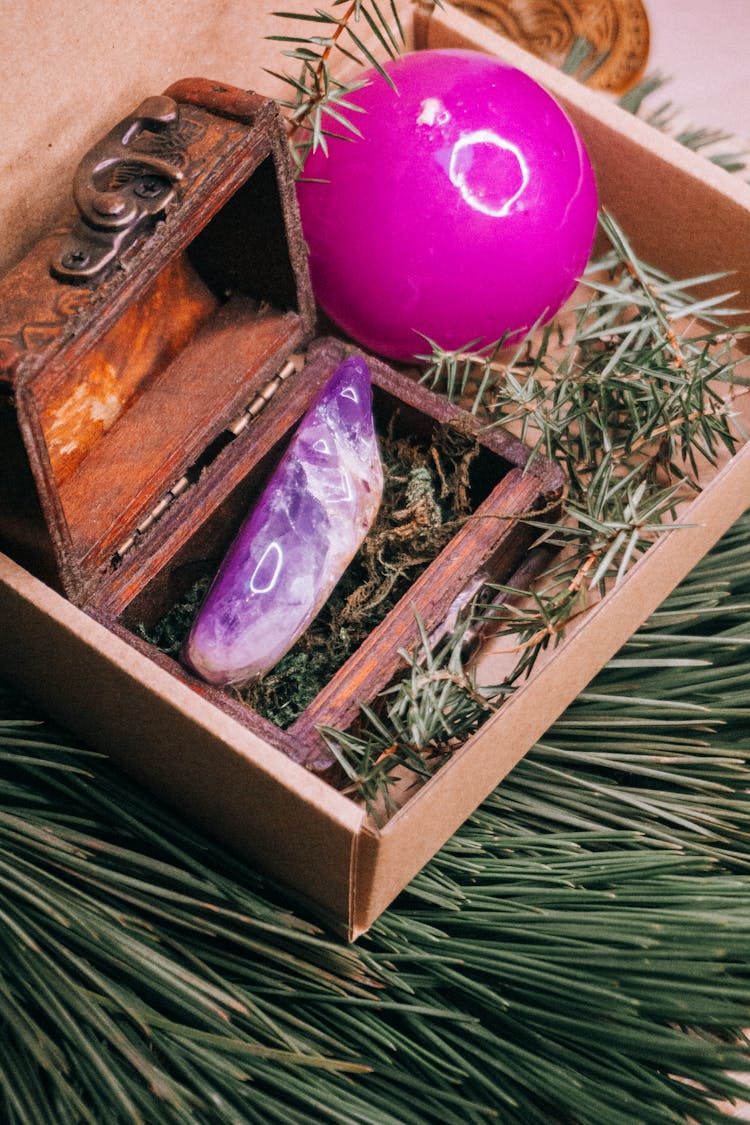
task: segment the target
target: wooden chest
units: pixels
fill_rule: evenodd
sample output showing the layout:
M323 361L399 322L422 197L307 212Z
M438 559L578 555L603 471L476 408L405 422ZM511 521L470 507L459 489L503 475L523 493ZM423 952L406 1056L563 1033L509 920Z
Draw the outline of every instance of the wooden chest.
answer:
M0 548L144 654L289 757L320 772L331 771L332 757L317 733L322 724L345 730L404 666L399 650L414 649L421 626L432 633L488 581L508 581L523 563L531 533L518 516L553 504L563 485L559 471L519 442L500 429L483 432L475 419L419 385L413 375L370 358L379 431L429 440L446 425L479 444L469 480L475 518L470 518L288 729L281 729L226 691L204 684L142 637L201 574L211 573L276 462L294 426L351 344L331 337L315 340L315 314L283 125L273 101L208 81L189 79L144 102L85 155L73 180L79 216L38 243L26 259L0 283Z

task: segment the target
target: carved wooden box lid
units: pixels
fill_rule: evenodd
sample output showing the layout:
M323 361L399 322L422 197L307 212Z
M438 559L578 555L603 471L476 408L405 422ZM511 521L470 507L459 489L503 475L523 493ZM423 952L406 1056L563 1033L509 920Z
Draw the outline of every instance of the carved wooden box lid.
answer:
M239 433L260 392L269 395L292 369L288 358L313 334L314 308L284 131L274 101L204 80L185 80L145 102L88 152L77 169L73 190L79 216L38 242L27 257L0 282L0 546L81 604L96 604L104 587L137 588L145 571L138 548L162 514L172 510L185 486L199 478L229 436ZM164 520L160 536L179 535L181 519Z

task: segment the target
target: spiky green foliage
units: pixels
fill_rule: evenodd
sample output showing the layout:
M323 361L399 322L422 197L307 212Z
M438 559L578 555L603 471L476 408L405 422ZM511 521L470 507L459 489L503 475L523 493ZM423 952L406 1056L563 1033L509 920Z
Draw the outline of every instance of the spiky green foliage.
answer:
M354 115L363 111L347 97L362 86L361 80L341 81L336 75L341 66L354 63L360 68L372 67L387 80L391 81L383 67L382 58L396 58L405 40L396 2L389 0L381 7L376 0L333 0L330 8L276 13L280 18L313 27L313 34L272 35L267 38L285 45L282 54L297 64L297 73L269 72L286 84L290 95L281 101L289 125L291 154L300 172L309 152L319 147L327 151L327 135L343 135L352 138L359 135Z
M404 653L406 675L363 711L365 721L355 733L326 729L324 735L356 791L375 815L394 811L389 792L404 767L420 778L428 776L516 690L544 650L561 642L571 621L585 609L594 594L606 594L660 536L680 534L680 503L700 491L698 460L715 467L722 452L732 453L747 437L736 416L736 396L747 393L748 358L736 346L748 329L726 327L723 318L734 312L726 296L701 296L701 288L716 276L677 281L638 259L617 222L604 212L600 221L612 248L586 274L587 299L560 320L530 334L511 350L503 340L487 352L445 351L433 342L423 379L451 399L465 403L490 426L513 426L532 449L561 465L567 484L559 521L542 516L525 521L540 531L536 549L550 552L549 563L530 590L494 586L452 635L433 648L424 637L418 653ZM504 643L518 653L514 669L502 683L481 688L475 683L467 635L490 628L495 644Z
M697 152L701 152L710 160L731 173L747 171L750 152L746 147L725 149L724 145L729 142L734 146L741 144L732 133L720 128L697 127L679 124L684 115L677 104L669 98L654 103L655 95L669 86L670 79L659 72L650 72L616 100L622 108L639 117L658 130L671 136L681 144ZM607 53L599 53L589 40L579 37L574 40L560 69L585 84L590 80L607 60Z
M750 517L745 517L643 627L355 948L325 936L289 905L283 894L128 783L7 691L2 703L0 804L0 943L0 1117L11 1124L62 1122L366 1122L374 1125L506 1122L623 1125L722 1121L714 1101L743 1093L729 1072L750 1068L748 1052L738 1043L750 1001L750 839L748 818L750 669Z

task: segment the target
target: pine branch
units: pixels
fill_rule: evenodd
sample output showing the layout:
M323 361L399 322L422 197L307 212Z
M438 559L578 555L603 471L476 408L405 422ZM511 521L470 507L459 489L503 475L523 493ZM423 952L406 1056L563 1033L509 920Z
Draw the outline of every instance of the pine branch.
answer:
M286 111L291 152L298 172L302 171L307 154L319 147L327 152L327 137L334 135L358 136L359 131L351 116L362 110L347 97L362 87L362 81L342 82L333 75L343 65L354 63L360 68L371 67L387 81L393 84L379 57L396 58L405 39L395 0L390 0L385 13L374 0L334 0L330 10L316 8L314 12L276 12L279 18L320 25L321 35L272 35L267 38L289 45L281 53L299 64L297 74L269 72L289 86L289 98L279 101ZM375 45L375 54L368 44L370 37ZM342 15L333 10L345 6Z
M693 151L700 152L709 160L733 174L744 172L748 170L750 153L747 148L725 150L717 147L729 142L734 145L743 143L724 129L687 126L680 126L679 122L683 114L679 107L670 99L653 104L654 95L669 85L670 79L659 72L650 72L618 98L617 102L622 108L645 121L654 128L670 136ZM561 70L586 84L607 61L607 53L599 53L594 45L584 37L578 37L571 45L568 55L561 66Z
M733 400L749 389L735 345L747 329L728 330L722 318L734 314L729 295L702 297L695 292L716 276L677 281L640 261L615 221L604 212L600 221L612 248L586 275L589 298L558 322L536 330L510 350L503 339L481 354L468 348L448 353L432 342L423 381L494 425L512 426L523 440L562 466L568 481L560 522L549 523L541 516L527 520L554 558L531 590L495 586L495 597L473 605L461 628L434 650L423 636L419 654L404 654L405 676L363 712L364 722L356 734L326 729L323 734L348 775L350 792L357 792L373 815L382 819L394 810L391 791L406 769L416 778L429 777L529 674L543 650L562 641L571 622L598 596L603 596L662 535L680 534L679 504L699 490L698 458L715 466L722 450L732 453L745 436L734 417ZM493 638L493 648L515 655L515 668L503 683L482 689L475 686L466 639L480 633Z
M680 127L678 123L681 116L680 108L671 99L652 105L653 94L669 84L669 79L658 72L647 75L630 90L617 100L621 107L639 117L658 130L672 136L680 143L694 151L703 153L709 160L733 174L745 172L749 166L749 154L747 149L725 151L716 147L728 142L739 144L733 134L722 129L699 127Z

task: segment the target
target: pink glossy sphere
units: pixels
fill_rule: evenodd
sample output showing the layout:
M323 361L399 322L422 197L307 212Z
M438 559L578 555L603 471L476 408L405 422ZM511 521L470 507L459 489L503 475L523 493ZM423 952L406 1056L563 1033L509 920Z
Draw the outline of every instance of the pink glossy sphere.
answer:
M363 135L328 139L328 156L320 149L308 156L298 194L315 295L323 309L344 331L370 350L402 361L429 350L425 335L447 349L487 345L506 335L519 334L554 314L571 293L587 262L595 230L597 202L594 179L587 153L572 123L551 96L526 74L487 55L461 49L414 52L386 65L396 91L375 70L367 71L368 84L346 98L366 112L346 114Z

